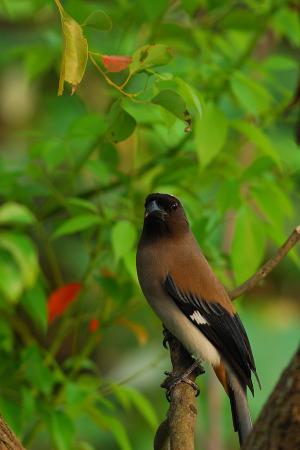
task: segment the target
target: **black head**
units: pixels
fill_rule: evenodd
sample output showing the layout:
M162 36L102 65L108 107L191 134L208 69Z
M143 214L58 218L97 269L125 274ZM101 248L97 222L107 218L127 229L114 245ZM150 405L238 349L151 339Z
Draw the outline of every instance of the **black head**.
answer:
M183 208L179 200L175 197L169 194L155 193L148 195L145 202L144 228L143 232L150 236L156 237L169 235L172 236L180 236L189 230L188 222Z

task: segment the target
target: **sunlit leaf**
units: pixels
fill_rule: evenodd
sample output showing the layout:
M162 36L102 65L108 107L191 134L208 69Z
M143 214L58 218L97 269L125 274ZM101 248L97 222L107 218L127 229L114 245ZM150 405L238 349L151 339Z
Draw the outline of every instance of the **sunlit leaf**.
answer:
M73 423L69 417L61 410L51 411L50 423L50 427L53 440L57 449L58 450L70 450L73 439L75 433L75 429Z
M3 248L11 254L19 268L21 272L23 282L25 287L29 287L33 286L37 276L38 272L38 262L36 252L31 241L27 237L22 234L14 232L2 232L0 235L0 248Z
M67 203L70 207L75 209L88 211L93 213L97 213L97 208L91 201L83 199L76 197L72 197L67 200Z
M184 100L177 92L167 89L160 92L152 99L152 103L157 104L161 106L167 110L186 123L186 131L190 131L191 124L192 120Z
M196 126L196 148L201 165L205 167L215 158L225 144L228 126L227 119L221 110L217 108L217 106L213 104L209 104L204 110L202 116L197 119Z
M114 103L114 104L110 110L108 118L110 126L109 125L108 133L109 137L116 143L124 140L128 138L134 131L136 126L136 122L134 118L122 108L118 101Z
M60 317L66 310L76 299L80 291L81 287L82 287L80 283L70 283L59 288L52 292L49 297L48 302L48 322L51 323L56 317Z
M231 251L231 260L236 282L240 283L244 281L249 277L254 274L262 260L265 251L266 237L265 226L262 220L255 216L252 210L246 206L242 206L237 213L235 221L234 233Z
M163 44L157 44L153 45L147 45L141 48L134 53L132 58L132 62L129 67L130 72L131 74L157 66L162 66L168 64L172 59L172 54L170 48Z
M55 239L62 236L71 234L79 232L96 226L101 222L100 218L94 214L81 214L66 220L60 224L53 234L53 238Z
M81 81L85 72L88 55L88 44L81 27L64 9L60 1L61 0L55 0L60 13L63 33L64 37L64 49L61 66L61 70L59 83L58 96L63 94L65 80L72 85L72 93L74 92Z
M23 224L25 225L33 223L35 219L33 215L28 208L20 204L13 202L8 202L0 207L0 224Z
M277 164L277 165L281 166L281 162L275 146L272 143L266 134L259 128L254 124L247 121L236 121L232 123L232 126L238 130L246 136L252 142L265 154L273 159Z
M136 230L134 226L133 226L131 222L124 220L122 220L117 222L112 229L112 233L111 235L113 248L116 259L118 260L127 254L132 248L135 242L136 238Z
M83 26L88 26L92 28L94 28L101 31L109 31L112 27L112 22L110 18L105 12L101 10L97 10L97 11L92 12L85 20L82 25Z
M262 84L257 82L253 79L239 72L236 72L230 80L231 87L234 94L238 100L240 104L245 111L254 115L258 115L267 111L270 106L272 102L272 98L269 92L264 88Z
M9 253L4 252L0 251L0 292L4 295L5 299L12 303L16 302L19 298L23 290L24 286L20 269L17 264Z

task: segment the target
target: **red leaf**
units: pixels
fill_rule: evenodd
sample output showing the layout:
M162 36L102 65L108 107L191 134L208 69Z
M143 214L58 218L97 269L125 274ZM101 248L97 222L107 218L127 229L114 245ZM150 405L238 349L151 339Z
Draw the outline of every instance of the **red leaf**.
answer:
M132 57L128 56L107 55L103 55L102 57L102 61L106 69L110 72L119 72L127 68L132 61Z
M100 325L100 323L98 319L91 319L89 323L89 331L92 333L96 332L98 329Z
M71 283L61 287L57 289L51 293L48 299L48 322L50 323L57 317L61 316L69 306L76 298L81 288L81 283Z

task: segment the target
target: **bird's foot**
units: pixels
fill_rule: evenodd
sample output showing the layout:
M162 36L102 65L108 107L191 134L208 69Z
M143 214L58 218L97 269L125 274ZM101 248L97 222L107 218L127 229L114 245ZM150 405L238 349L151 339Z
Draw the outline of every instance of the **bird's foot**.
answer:
M192 386L196 393L196 398L200 392L198 385L193 381L189 377L190 374L195 371L195 375L197 376L205 372L202 366L198 362L194 362L186 371L179 375L175 373L171 372L165 372L167 379L160 385L166 389L166 396L169 402L170 400L171 392L179 383L183 382Z
M166 380L160 385L166 389L166 397L169 402L170 402L171 398L171 393L174 388L180 383L182 382L190 385L196 392L196 397L199 395L200 391L198 385L185 375L185 373L179 375L172 372L164 372L167 376Z

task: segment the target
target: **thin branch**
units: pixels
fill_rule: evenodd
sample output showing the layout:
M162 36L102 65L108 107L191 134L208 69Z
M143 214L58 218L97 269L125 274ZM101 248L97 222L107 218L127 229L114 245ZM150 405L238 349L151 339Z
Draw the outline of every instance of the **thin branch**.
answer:
M295 229L288 238L285 242L278 250L276 254L271 258L252 276L238 287L229 292L229 297L233 300L250 291L274 269L288 253L296 244L300 238L300 225L295 228Z

